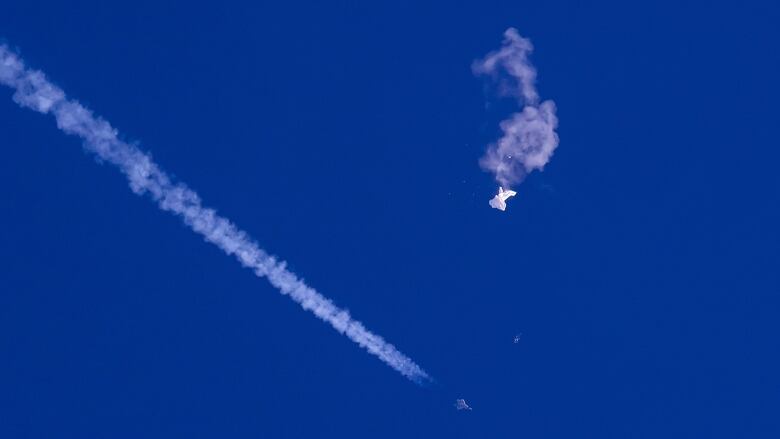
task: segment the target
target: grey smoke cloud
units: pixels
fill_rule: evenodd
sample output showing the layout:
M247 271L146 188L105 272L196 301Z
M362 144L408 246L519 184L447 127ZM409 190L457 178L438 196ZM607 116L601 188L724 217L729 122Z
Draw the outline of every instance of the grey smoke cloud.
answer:
M556 130L558 123L555 104L550 100L539 103L540 99L535 84L537 73L529 58L533 46L529 40L520 36L516 29L510 28L504 32L504 40L501 48L474 62L472 69L476 75L486 75L498 82L500 93L516 98L522 110L500 123L502 135L499 140L488 146L486 153L480 160L481 167L494 174L496 180L504 189L521 182L527 174L535 170L542 170L549 161L559 142Z
M415 383L423 384L431 380L428 374L410 358L406 356L381 337L371 332L349 314L312 288L286 268L286 263L265 252L254 240L228 220L218 215L214 209L204 207L198 195L182 183L175 182L146 154L134 146L119 139L117 130L108 123L74 100L69 100L62 90L47 80L43 72L27 69L22 60L5 45L0 45L0 83L15 90L13 100L23 107L54 116L58 127L64 132L81 138L85 149L97 155L100 159L117 167L127 178L133 192L150 196L161 209L178 215L188 227L253 271L259 277L265 277L274 287L376 357Z

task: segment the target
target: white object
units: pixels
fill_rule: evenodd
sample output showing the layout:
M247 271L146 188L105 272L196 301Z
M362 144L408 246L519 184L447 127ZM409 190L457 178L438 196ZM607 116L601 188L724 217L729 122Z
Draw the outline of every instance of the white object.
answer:
M506 200L511 197L516 195L516 191L508 190L504 191L502 187L499 187L499 192L494 198L489 201L489 205L494 208L503 211L506 209Z
M472 410L472 408L466 403L464 399L456 399L456 401L455 406L457 410Z

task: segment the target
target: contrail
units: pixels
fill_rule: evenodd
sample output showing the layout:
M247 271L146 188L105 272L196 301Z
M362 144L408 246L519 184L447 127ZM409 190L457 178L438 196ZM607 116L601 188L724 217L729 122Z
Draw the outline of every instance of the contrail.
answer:
M539 103L539 96L535 87L536 71L528 57L533 48L530 40L521 37L515 28L510 28L505 31L503 44L500 50L489 53L485 58L477 61L472 66L473 72L478 75L487 75L499 81L499 91L503 94L515 97L524 108L499 124L504 135L495 143L490 145L485 154L480 160L481 167L495 175L495 179L505 188L522 181L528 173L536 169L541 170L550 159L559 142L558 136L555 131L558 123L555 104L550 100Z
M0 83L15 90L13 100L20 105L45 114L54 114L59 130L82 138L85 149L94 153L102 160L118 167L126 176L133 191L137 194L148 194L161 209L179 215L187 226L229 255L233 255L245 267L252 269L258 277L266 277L273 286L312 313L415 383L423 384L432 381L426 372L414 362L381 337L371 332L360 323L285 268L286 264L262 250L251 237L211 209L202 206L199 196L184 184L175 182L153 162L151 158L136 147L120 140L117 131L108 123L74 100L69 100L62 90L47 80L42 72L26 68L22 60L5 45L0 45Z

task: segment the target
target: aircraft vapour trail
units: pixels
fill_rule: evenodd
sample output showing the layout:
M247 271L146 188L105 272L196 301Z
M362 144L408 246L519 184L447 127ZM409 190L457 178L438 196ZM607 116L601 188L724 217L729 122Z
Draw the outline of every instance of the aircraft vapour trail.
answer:
M74 100L69 100L62 90L47 80L42 72L28 69L20 58L5 45L0 45L0 83L15 90L13 100L20 105L44 114L51 113L56 119L58 128L64 132L81 138L85 149L95 154L102 160L119 168L125 175L133 192L140 195L147 194L164 210L180 216L186 225L229 255L234 255L242 265L253 270L258 277L264 277L283 294L289 297L394 369L417 384L424 384L432 380L422 368L381 337L371 332L345 310L339 308L288 270L284 262L265 252L244 232L209 208L203 206L198 195L183 184L175 182L152 161L151 157L134 146L119 139L117 131L108 123Z
M529 40L520 36L516 29L510 28L505 31L503 44L500 50L489 53L485 58L474 62L472 69L475 74L489 76L499 81L499 91L503 94L515 97L523 109L499 124L504 135L495 143L490 145L485 154L480 160L481 167L495 175L495 179L505 188L522 181L528 173L536 169L541 170L550 159L559 142L558 136L555 131L558 123L555 104L550 100L539 103L539 96L535 86L536 70L528 58L534 47Z

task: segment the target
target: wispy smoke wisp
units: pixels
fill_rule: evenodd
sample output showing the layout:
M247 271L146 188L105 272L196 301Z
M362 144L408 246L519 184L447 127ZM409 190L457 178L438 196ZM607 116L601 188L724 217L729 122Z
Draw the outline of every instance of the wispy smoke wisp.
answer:
M198 195L182 183L175 182L152 161L151 157L134 146L119 139L117 131L108 123L74 100L69 100L61 89L49 82L42 72L28 69L15 53L6 46L0 44L0 83L16 90L12 98L20 105L42 113L52 113L60 129L66 133L80 137L86 149L121 170L126 176L133 191L138 194L148 194L162 209L180 216L186 225L229 255L233 255L244 266L252 270L259 277L266 277L273 286L356 343L412 381L422 385L431 379L417 364L379 336L371 332L360 323L285 268L285 263L266 253L243 231L211 209L203 206Z
M520 36L515 28L510 28L505 31L503 44L500 50L489 53L486 57L473 63L472 69L475 74L489 76L498 82L501 93L515 97L522 110L499 124L504 135L495 143L490 145L480 161L482 168L494 174L496 179L505 189L522 181L528 173L534 170L542 170L549 161L559 142L556 130L558 122L555 104L550 100L539 103L540 99L535 86L537 71L528 58L533 49L531 41Z

